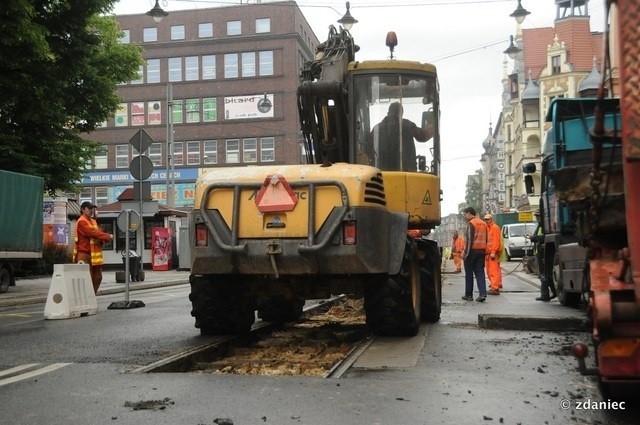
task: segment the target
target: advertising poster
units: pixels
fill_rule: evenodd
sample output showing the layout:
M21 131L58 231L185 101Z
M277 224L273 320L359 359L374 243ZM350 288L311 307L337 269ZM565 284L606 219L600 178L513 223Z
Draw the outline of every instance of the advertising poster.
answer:
M156 227L152 227L152 267L154 271L166 271L171 269L172 255L172 237L170 228Z

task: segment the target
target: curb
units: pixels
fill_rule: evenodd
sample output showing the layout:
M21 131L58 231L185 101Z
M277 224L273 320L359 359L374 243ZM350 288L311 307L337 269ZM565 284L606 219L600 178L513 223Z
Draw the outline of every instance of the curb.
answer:
M0 300L0 308L38 304L45 304L47 301L48 293L15 298L4 300ZM189 283L188 279L180 279L176 280L130 284L129 291L133 291L163 287L180 285ZM96 296L116 294L125 292L124 283L119 287L114 287L99 289Z
M567 331L584 332L590 329L587 319L582 318L572 317L543 317L537 316L527 317L511 315L491 314L478 314L478 326L483 329L519 330L532 331Z

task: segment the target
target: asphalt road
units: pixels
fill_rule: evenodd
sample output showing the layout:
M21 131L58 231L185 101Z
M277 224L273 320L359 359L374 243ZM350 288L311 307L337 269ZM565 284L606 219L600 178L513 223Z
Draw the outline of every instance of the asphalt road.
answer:
M504 424L636 424L640 412L627 405L625 410L603 409L578 409L585 400L601 400L593 378L581 376L567 348L577 339L588 340L588 333L533 330L538 317L566 320L583 317L583 312L563 307L556 301L547 304L533 301L539 291L526 276L508 272L515 263L505 264L505 292L482 303L462 301L463 275L445 273L441 322L423 326L418 337L397 343L392 339L378 338L370 348L377 354L356 364L339 379L240 376L201 374L135 374L130 371L178 351L206 343L192 324L187 285L133 291L130 298L145 301L145 308L129 310L106 310L110 302L122 299L122 293L98 296L98 312L94 316L54 321L42 319L43 303L0 308L0 392L3 402L1 423L14 424L270 424ZM478 326L479 315L514 315L531 318L518 330L485 329ZM7 370L34 364L46 373L25 377L25 373L6 374Z

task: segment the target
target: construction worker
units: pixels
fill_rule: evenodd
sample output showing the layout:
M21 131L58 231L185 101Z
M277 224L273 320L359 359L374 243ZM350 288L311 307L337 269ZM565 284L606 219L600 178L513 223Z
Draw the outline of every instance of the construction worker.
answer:
M465 249L465 242L463 237L459 235L458 231L454 229L453 235L453 239L451 249L451 254L450 258L454 261L455 273L461 273L462 259L462 255Z
M113 234L109 234L102 231L98 226L94 216L96 206L88 201L81 203L81 210L82 214L78 220L76 226L75 244L73 254L73 262L89 264L94 293L97 293L99 287L102 281L102 268L104 261L102 250L102 243L113 240Z
M487 213L484 217L484 220L487 225L488 232L486 253L485 260L485 266L487 275L489 279L490 289L489 287L488 295L500 295L500 290L502 286L502 275L500 263L500 258L503 246L502 247L501 228L495 223L491 214Z
M474 207L468 207L463 210L463 216L469 223L467 227L467 241L463 257L465 272L465 295L461 298L466 301L473 301L473 280L475 275L479 295L476 299L477 302L485 302L487 294L485 272L485 256L487 244L487 226L485 222L477 217Z

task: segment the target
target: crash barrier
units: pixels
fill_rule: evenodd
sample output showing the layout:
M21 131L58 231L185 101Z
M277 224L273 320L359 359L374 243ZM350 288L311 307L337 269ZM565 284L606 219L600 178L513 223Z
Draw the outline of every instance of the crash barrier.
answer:
M90 272L89 264L55 264L44 313L45 319L64 319L97 314L97 300L94 292Z

